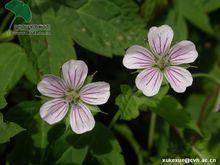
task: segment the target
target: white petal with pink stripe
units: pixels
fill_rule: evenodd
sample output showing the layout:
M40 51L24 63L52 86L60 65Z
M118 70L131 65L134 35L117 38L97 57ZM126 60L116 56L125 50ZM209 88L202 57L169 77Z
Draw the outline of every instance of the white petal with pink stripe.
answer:
M41 118L47 122L47 123L52 124L56 123L62 120L65 116L68 110L69 106L67 102L63 99L55 99L48 101L41 106L40 110L40 114Z
M191 73L187 70L181 67L174 66L170 66L165 69L165 73L164 74L167 80L170 84L171 86L176 92L181 93L185 91L186 89L186 87L191 86L193 81Z
M173 31L171 27L167 25L163 25L159 27L151 27L148 33L148 41L152 51L155 53L153 54L160 54L165 55L169 49L173 38Z
M70 116L70 121L71 127L74 132L78 134L80 134L84 133L93 129L95 125L95 121L93 116L89 109L83 104L76 104L78 105L73 105Z
M145 68L149 66L151 66L155 63L155 59L152 53L147 49L141 46L140 46L135 45L127 49L126 53L123 59L123 64L126 68L131 69L141 69Z
M172 65L177 65L181 64L190 63L194 62L195 60L198 56L198 52L197 52L194 44L190 41L181 41L172 47L169 52L169 60Z
M88 72L88 68L84 61L78 60L71 60L63 64L62 69L64 79L68 87L71 89L77 90L78 89L82 86L86 78Z
M142 90L145 95L148 96L152 96L157 94L158 93L162 83L163 78L163 74L162 73L159 69L151 67L152 68L148 68L139 73L137 77L136 78L135 82L138 89Z
M82 88L80 92L80 96L81 100L82 100L86 103L94 105L98 105L105 104L108 100L110 96L110 85L108 83L104 82L96 82L88 84Z
M58 77L51 75L47 75L45 76L44 76L42 80L38 83L37 88L41 94L45 95L45 96L57 98L58 97L63 97L65 95L65 91L66 87L64 81Z

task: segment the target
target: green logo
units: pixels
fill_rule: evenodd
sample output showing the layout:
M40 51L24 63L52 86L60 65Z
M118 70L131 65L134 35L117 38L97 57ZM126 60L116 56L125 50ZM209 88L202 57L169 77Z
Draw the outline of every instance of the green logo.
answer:
M5 7L7 9L15 14L14 18L11 24L12 24L17 17L19 17L23 18L26 23L29 23L30 22L32 18L32 14L29 6L25 3L19 0L12 0L6 4Z

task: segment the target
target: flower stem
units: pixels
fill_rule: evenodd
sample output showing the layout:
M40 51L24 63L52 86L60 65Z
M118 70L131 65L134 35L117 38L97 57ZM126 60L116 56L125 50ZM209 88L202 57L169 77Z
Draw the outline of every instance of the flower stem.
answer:
M153 145L154 137L154 133L156 122L156 115L153 111L151 114L151 116L149 130L148 145L149 150L151 150L151 149Z
M121 114L122 113L118 110L112 119L109 125L109 128L113 128L112 127L116 122L119 118Z
M203 73L196 73L198 74L193 74L194 79L195 78L198 77L202 77L207 78L214 81L215 82L220 85L220 80L212 75Z

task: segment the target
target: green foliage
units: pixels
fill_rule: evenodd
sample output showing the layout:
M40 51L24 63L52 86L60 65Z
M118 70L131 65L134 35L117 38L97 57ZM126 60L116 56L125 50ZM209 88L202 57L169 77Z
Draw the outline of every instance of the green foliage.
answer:
M220 1L218 0L207 0L209 1L205 0L201 0L203 4L202 4L205 11L207 12L211 12L220 8Z
M140 94L140 91L136 91L136 89L132 90L132 89L130 86L126 85L121 85L121 92L122 92L116 99L115 103L119 108L120 113L121 115L121 119L128 120L135 119L139 114L139 109L143 108L145 110L149 107L153 107L157 106L158 102L165 96L168 91L168 86L163 86L160 91L157 95L151 98L149 98Z
M73 1L69 2L59 3L59 9L58 13L70 23L69 25L72 29L73 37L74 41L79 44L83 47L91 51L108 57L112 57L112 55L122 55L125 49L134 44L143 44L144 42L146 32L144 27L145 23L137 13L138 11L138 6L131 0L126 1L122 0L84 0L82 1ZM44 4L40 4L43 6L46 2Z
M170 96L165 96L158 105L157 108L153 108L152 110L157 114L162 117L168 122L171 124L175 125L177 127L183 128L187 128L191 129L195 131L201 135L201 133L197 125L196 124L195 120L193 120L191 116L184 110L179 102L174 98Z
M15 147L9 157L9 161L13 164L28 164L31 162L35 163L43 160L40 159L44 159L44 152L43 152L46 148L48 144L48 141L47 134L49 130L50 126L40 118L39 113L39 109L41 105L41 102L35 101L25 101L12 108L8 114L8 120L13 120L24 128L26 129L26 131L15 138ZM23 151L21 152L17 152L21 150ZM27 157L25 156L30 155Z
M121 154L121 148L117 140L109 130L103 125L99 123L96 123L96 125L93 131L91 132L80 135L74 135L72 132L68 134L65 134L56 141L54 147L52 149L54 153L55 158L58 158L57 163L60 164L82 164L83 161L86 165L86 162L91 164L94 161L99 164L103 164L110 165L115 163L116 162L121 165L125 164L123 156ZM85 159L86 157L90 157L91 158L86 159Z
M56 13L50 8L45 11L41 6L40 2L36 0L32 1L33 17L31 23L34 24L43 24L48 25L49 31L44 35L37 36L33 35L28 36L20 36L19 38L28 55L28 68L26 71L26 75L28 79L34 83L37 83L43 74L50 74L48 73L59 75L60 71L60 67L61 67L63 63L70 59L76 59L75 52L73 47L73 43L71 38L70 32L68 28L64 29L63 27L67 22L61 18L63 17L55 14Z
M138 159L138 163L139 165L143 165L144 164L143 159L144 156L147 155L147 152L142 149L142 148L135 138L133 133L131 129L128 126L120 124L116 124L114 127L114 128L117 132L120 135L129 142L133 149Z
M174 41L179 42L179 41L187 39L188 35L188 31L187 26L185 19L182 14L181 14L176 6L175 7L175 8L170 10L167 17L166 22L166 24L171 25L172 29L173 28L175 36L174 34Z
M25 129L16 124L17 123L11 122L4 122L3 120L3 116L0 112L0 143L4 143L9 141L10 139L11 138L15 136L17 134L25 130Z
M203 8L203 6L201 0L196 0L190 1L192 0L187 0L181 1L183 0L177 0L176 3L178 3L178 7L180 14L182 14L186 19L199 28L204 31L211 34L213 33L213 30L210 24L209 18L206 14Z
M0 67L0 78L1 76L0 83L0 99L1 99L0 103L0 107L3 108L6 104L4 97L14 86L24 73L24 72L26 68L26 55L23 49L17 45L16 44L8 43L4 43L0 44L0 62L1 60Z

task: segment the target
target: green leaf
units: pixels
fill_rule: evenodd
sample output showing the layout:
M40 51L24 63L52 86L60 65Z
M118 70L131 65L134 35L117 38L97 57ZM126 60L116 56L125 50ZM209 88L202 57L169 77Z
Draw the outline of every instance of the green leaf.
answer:
M140 96L140 91L134 91L130 86L126 85L121 85L121 91L122 93L116 98L115 103L119 108L119 110L121 113L121 119L128 120L135 119L139 114L139 109L144 110L148 109L148 107L156 107L160 100L165 96L169 89L169 88L170 87L166 86L161 87L160 92L156 95L155 96L150 98L145 96L142 93Z
M194 1L188 0L177 0L178 6L179 12L188 20L193 24L203 31L208 33L213 34L213 30L210 24L208 15L205 12L203 8L202 2L199 0L192 0Z
M41 7L38 0L34 0L32 3L33 14L33 18L31 22L33 24L43 24L49 26L49 34L38 36L30 35L32 36L19 36L20 41L22 45L25 49L28 55L28 68L26 72L27 78L32 82L36 84L39 80L42 75L46 74L51 74L60 75L61 67L63 63L71 59L75 59L76 57L75 51L73 47L72 34L69 27L69 23L64 20L62 16L56 14L53 10L49 8L45 11L43 7Z
M160 123L158 130L156 133L156 143L157 149L159 153L160 156L166 156L168 153L169 144L170 136L170 126L168 122L166 121L160 121L163 123Z
M40 118L39 111L41 104L41 102L37 101L26 101L17 105L11 109L10 108L9 112L6 117L12 121L14 121L20 125L27 130L28 131L26 131L15 138L15 144L14 148L10 154L9 158L9 162L12 164L30 164L31 161L34 164L40 164L40 162L44 161L46 147L47 147L49 143L48 140L48 131L52 127Z
M10 43L3 43L1 44L0 45L0 78L1 76L0 85L0 99L1 99L0 103L0 107L3 108L6 104L4 97L10 90L16 84L23 74L26 68L26 56L24 50L19 47L18 45Z
M131 129L127 126L122 124L116 124L115 123L114 128L117 132L118 134L122 135L123 138L127 140L134 150L136 155L138 159L138 163L139 165L143 165L144 164L143 161L143 154L147 154L145 152L135 138L133 133Z
M187 99L185 108L184 108L191 116L195 121L199 121L198 120L202 106L202 105L205 100L205 95L192 94L188 99Z
M141 7L141 14L148 23L150 20L154 20L152 19L157 15L158 15L159 12L161 12L161 9L168 4L167 0L148 0L144 1L144 2Z
M110 165L115 163L116 162L118 163L117 164L121 165L125 164L123 156L121 154L121 149L119 144L117 140L110 131L110 130L103 125L99 123L96 123L96 125L94 129L90 132L85 133L80 135L73 134L72 132L64 135L53 144L55 144L52 149L54 153L55 158L58 159L56 163L61 164L79 164L86 163L87 160L84 159L89 156L93 157L90 159L96 159L96 161L100 164ZM92 162L87 162L90 163Z
M0 143L4 143L9 141L11 137L13 137L19 133L25 130L25 129L13 122L4 122L3 120L3 116L0 112Z
M174 32L174 41L180 42L178 41L184 40L188 38L188 31L185 19L184 18L178 11L176 8L174 9L169 10L169 12L165 22L173 28Z
M209 1L205 0L202 0L203 4L204 11L207 12L212 12L220 8L220 1L218 0L207 0Z
M23 2L19 0L12 0L6 4L5 7L5 8L9 10L15 14L15 17L22 17L25 21L27 23L31 21L32 15L31 11L28 5Z
M127 85L121 85L121 88L122 94L121 94L116 98L115 103L119 108L119 110L121 113L121 118L125 120L129 120L134 119L139 115L139 107L142 103L137 96L135 92L137 91L133 91L131 87Z
M0 109L4 108L7 104L6 99L5 101L4 95L0 95Z
M138 14L139 9L137 4L131 0L126 1L122 0L91 0L89 1L70 1L65 4L60 3L59 13L63 14L63 17L67 18L70 26L72 27L73 37L74 41L83 47L98 54L103 55L108 57L112 57L112 55L123 55L126 49L132 45L137 44L143 45L146 37L145 23Z
M186 128L191 129L195 131L199 134L201 135L201 131L200 130L196 124L195 120L193 120L191 116L184 110L178 101L174 98L170 96L165 96L158 105L157 108L152 108L151 110L155 112L158 115L165 119L168 123L172 124L177 127L182 128Z

